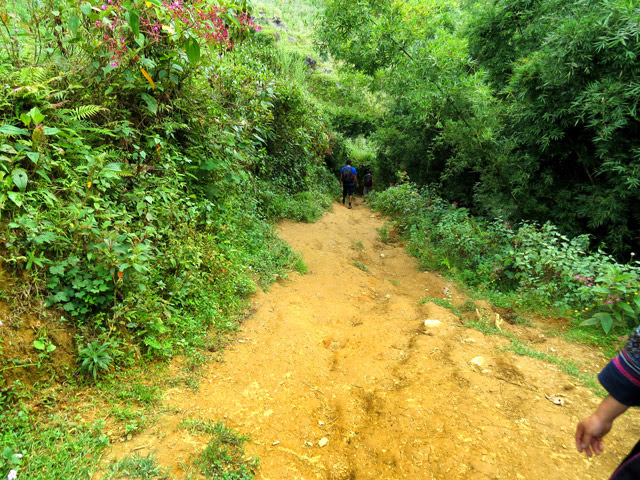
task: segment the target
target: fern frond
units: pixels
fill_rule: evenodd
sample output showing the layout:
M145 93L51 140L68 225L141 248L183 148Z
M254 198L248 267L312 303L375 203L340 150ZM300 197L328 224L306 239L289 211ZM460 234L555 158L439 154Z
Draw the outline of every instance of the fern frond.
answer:
M101 111L107 110L104 107L96 105L84 105L71 109L65 109L60 113L64 113L65 115L69 115L71 119L77 121L84 120L90 118L94 116Z
M51 79L48 69L43 67L24 67L20 72L21 77L25 83L28 82L32 84L46 84Z

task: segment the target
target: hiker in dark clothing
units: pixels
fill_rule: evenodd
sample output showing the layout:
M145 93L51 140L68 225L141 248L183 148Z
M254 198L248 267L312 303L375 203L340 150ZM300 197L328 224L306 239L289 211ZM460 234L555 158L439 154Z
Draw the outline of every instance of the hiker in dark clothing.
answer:
M371 170L368 170L366 174L364 175L363 180L363 197L365 197L372 191L373 187L375 184Z
M352 209L352 199L355 186L359 186L358 181L357 172L355 168L351 166L351 160L347 160L345 166L341 168L340 180L340 184L343 190L342 200L342 204L345 205L345 200L348 195L349 201L348 208Z
M604 451L603 437L611 430L614 420L623 413L631 406L640 406L640 326L629 338L625 347L617 357L613 358L598 375L598 379L608 393L607 397L602 401L593 414L579 422L577 428L575 436L576 445L579 452L585 452L587 456L598 455ZM611 476L610 480L631 480L640 478L640 440Z

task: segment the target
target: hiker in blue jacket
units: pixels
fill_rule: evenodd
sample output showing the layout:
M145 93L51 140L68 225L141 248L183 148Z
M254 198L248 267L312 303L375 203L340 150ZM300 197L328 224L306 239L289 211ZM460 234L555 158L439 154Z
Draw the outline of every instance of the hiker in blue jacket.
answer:
M355 168L351 166L351 160L347 160L346 165L342 167L340 177L340 184L343 190L342 199L342 204L345 205L345 200L348 194L349 200L348 208L351 209L352 207L352 199L355 186L359 186L358 181L357 172Z
M608 393L607 397L602 401L593 414L579 422L575 436L576 446L579 452L585 452L587 456L598 455L604 451L603 437L611 430L614 420L623 413L631 406L640 406L640 326L629 338L625 347L617 357L613 358L599 374L598 379ZM610 480L632 480L640 478L640 440L612 475Z

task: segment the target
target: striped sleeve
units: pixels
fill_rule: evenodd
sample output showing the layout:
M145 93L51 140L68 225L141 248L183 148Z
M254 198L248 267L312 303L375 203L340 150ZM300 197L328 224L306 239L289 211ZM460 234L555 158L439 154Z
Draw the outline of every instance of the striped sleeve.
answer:
M640 406L640 326L635 332L631 334L624 349L620 353L620 354L611 360L598 376L598 379L607 392L622 404L630 406Z

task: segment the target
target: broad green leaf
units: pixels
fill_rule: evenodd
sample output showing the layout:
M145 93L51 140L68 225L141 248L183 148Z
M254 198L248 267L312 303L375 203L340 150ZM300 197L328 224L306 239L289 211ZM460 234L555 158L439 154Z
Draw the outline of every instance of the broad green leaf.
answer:
M40 153L38 152L25 152L28 158L35 164L37 164L40 157Z
M60 276L64 274L64 266L60 265L52 265L49 270L52 275L58 275Z
M61 132L62 131L58 129L53 127L44 127L43 132L46 135L55 135Z
M608 288L595 286L591 290L596 293L607 294L611 291Z
M129 26L133 32L134 38L138 36L139 34L140 21L139 16L137 10L130 10L128 13L128 18Z
M39 235L34 236L31 241L35 245L50 244L54 244L58 237L54 232L46 232Z
M188 60L192 64L196 64L200 59L201 53L199 44L195 38L188 38L185 44L185 48Z
M119 162L113 162L105 166L103 170L109 170L113 171L118 172L122 171L123 169L124 164Z
M27 130L10 125L4 125L0 127L0 133L3 133L9 135L29 135L29 132Z
M12 178L14 183L20 191L24 192L26 189L28 181L28 177L26 171L22 169L15 169L12 173Z
M146 2L154 5L160 7L162 6L162 2L159 0L146 0Z
M44 351L45 349L45 345L42 341L38 340L36 340L33 342L33 346L38 350Z
M592 317L588 319L581 322L580 325L581 326L588 326L600 324L600 320L599 319L595 317Z
M154 115L157 113L158 104L155 98L145 93L141 93L141 98L146 102L146 106L149 112Z
M92 5L88 3L84 3L80 5L80 9L83 14L87 16L89 16L92 12Z
M51 343L46 346L46 352L49 353L53 352L57 347Z
M19 192L12 191L8 191L7 194L8 198L15 204L19 207L22 207L23 203L23 194Z
M77 37L77 34L80 23L80 19L78 16L74 15L69 18L68 23L68 27L69 29L72 33L74 38Z
M629 305L622 301L620 302L619 302L615 305L617 306L623 310L625 310L623 311L631 316L635 316L635 312L633 308Z
M33 120L34 124L38 125L39 124L44 120L45 116L41 113L37 107L33 107L28 113L28 114Z
M233 15L227 14L225 12L224 17L227 21L228 20L235 25L236 25L237 28L241 28L241 26L237 18Z
M12 154L16 154L18 153L11 145L7 144L1 144L0 147L0 151L5 153Z
M68 302L70 298L67 292L65 291L58 291L52 298L53 302L59 303Z
M30 124L32 120L31 116L25 113L24 113L20 115L20 119L24 124L24 125L28 127Z

